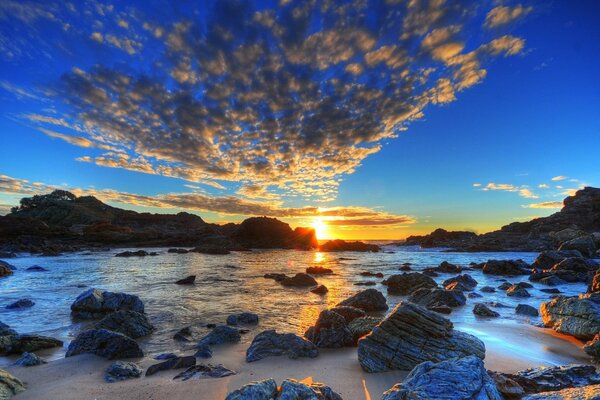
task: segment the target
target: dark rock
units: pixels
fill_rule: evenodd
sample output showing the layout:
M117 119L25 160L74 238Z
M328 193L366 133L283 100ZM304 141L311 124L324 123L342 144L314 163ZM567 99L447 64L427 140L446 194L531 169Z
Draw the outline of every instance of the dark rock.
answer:
M429 234L421 236L411 236L407 237L404 243L398 243L398 245L412 246L417 245L423 248L438 248L436 247L445 248L443 247L450 248L461 247L466 244L470 243L478 237L475 233L466 231L449 231L439 228Z
M600 399L600 383L595 385L590 385L582 387L572 388L534 394L524 397L523 400L596 400Z
M2 262L1 264L0 262L0 277L4 277L8 276L13 275L13 269L11 268L10 267L8 263L6 263Z
M567 283L567 282L560 278L556 276L550 275L552 276L546 276L540 279L539 278L539 283L550 286L559 286L564 284Z
M466 304L466 296L460 291L440 289L420 289L412 293L412 294L409 298L409 301L429 308L441 306L454 307L458 307Z
M0 399L7 400L11 398L12 396L25 391L25 386L23 382L6 371L0 368Z
M73 356L84 353L91 353L108 359L123 358L134 358L143 357L143 352L137 343L132 339L120 333L110 331L103 329L98 330L91 330L85 331L79 334L76 339L69 344L65 357Z
M320 383L305 383L292 379L287 379L282 382L280 389L281 389L277 399L282 400L305 399L342 400L341 396L333 391L331 388Z
M454 283L459 283L469 290L472 290L477 286L478 282L469 275L467 274L463 274L446 280L441 284L447 289L452 290L452 289L448 287L450 285Z
M23 309L33 307L35 304L32 300L28 299L21 299L17 301L6 306L7 309Z
M293 287L301 287L314 286L318 285L317 281L311 276L307 274L303 273L298 273L293 277L287 278L279 282L284 286Z
M353 285L358 286L376 286L377 284L376 282L370 281L364 281L360 282L357 282Z
M257 314L248 312L241 312L243 313L229 315L226 321L228 325L235 325L242 324L255 325L259 323L259 318Z
M182 381L186 381L193 378L197 377L199 378L203 377L220 378L230 376L236 373L220 364L215 366L208 364L199 364L194 366L190 367L185 371L178 374L172 379L182 379Z
M161 363L155 364L148 367L146 371L145 376L150 376L162 371L165 371L175 369L189 368L196 365L196 358L193 356L184 356L170 359Z
M190 326L182 328L174 334L173 339L178 340L176 341L188 342L192 340L192 328Z
M333 270L319 266L311 266L306 268L306 273L309 274L332 274L333 272Z
M162 353L152 358L155 360L166 360L174 358L175 358L178 356L174 353Z
M370 333L376 325L378 325L381 321L381 319L376 318L368 316L358 318L354 319L348 324L348 328L352 334L355 343L362 337Z
M325 252L353 251L360 252L379 252L380 248L379 246L358 241L352 242L347 242L343 240L332 240L325 243L320 246L318 250Z
M182 254L186 254L189 253L189 250L180 248L170 248L169 250L168 248L168 253Z
M600 294L586 294L576 297L572 297L558 296L550 301L541 304L540 309L543 321L546 327L552 328L557 332L574 336L579 339L586 340L592 339L600 330Z
M537 270L546 270L557 264L566 258L571 257L582 257L581 253L577 251L563 251L561 252L552 250L541 252L531 266Z
M144 313L144 304L137 296L123 293L117 293L91 288L79 295L71 306L72 315L79 318L87 319L100 318L111 312L122 310L129 310Z
M507 289L506 293L508 296L515 297L520 297L522 298L526 297L530 297L530 295L528 291L524 288L517 285L512 285L511 287Z
M46 272L49 270L45 268L38 265L36 265L26 268L26 271L31 272Z
M505 399L521 399L525 394L525 392L521 386L515 381L506 375L492 371L488 371L488 375L493 379L499 392L503 395Z
M338 314L344 317L344 318L348 324L357 318L365 317L366 313L362 310L354 307L348 306L338 306L331 309L330 311L336 312Z
M485 264L482 270L484 274L499 275L511 276L522 275L527 275L531 273L531 270L528 264L521 260L488 260Z
M179 280L178 279L175 283L179 285L189 285L194 284L196 277L196 275L191 275Z
M446 261L443 261L439 266L434 269L438 272L445 273L458 273L462 272L462 267L452 264Z
M565 366L543 367L531 368L526 370L520 371L515 374L501 374L515 381L523 388L524 392L529 394L536 393L560 390L568 388L585 386L600 383L600 374L597 373L595 367L591 365L569 365Z
M141 367L135 363L131 362L120 361L116 361L109 366L106 371L105 376L105 380L110 383L135 378L141 377L143 371Z
M486 293L492 293L496 291L495 288L489 286L485 286L481 288L480 291Z
M562 292L558 289L554 288L547 288L545 289L540 289L541 292L553 294L558 294Z
M428 276L431 277L438 277L439 275L435 270L434 268L427 268L422 271L423 274Z
M210 346L215 345L219 345L229 343L238 343L241 338L240 333L237 329L230 327L226 325L218 325L209 333L202 338L200 340L197 345L199 348L205 345Z
M419 289L423 288L427 289L436 288L437 286L436 282L431 278L421 273L415 272L389 276L390 277L382 282L385 286L387 284L388 294L397 295L408 295Z
M304 336L318 347L321 348L337 348L351 346L355 344L352 333L349 329L345 318L341 315L329 310L323 310L320 314L314 326L312 326L305 332Z
M467 297L470 298L479 298L484 297L480 294L475 292L471 292L467 294Z
M388 309L387 305L386 300L382 293L375 289L366 289L366 290L359 292L348 298L339 303L337 306L349 306L361 309L361 310L369 312L374 311L384 311Z
M63 345L62 341L49 337L32 334L19 334L15 331L4 324L0 323L0 355L9 354L20 354L26 352L32 352L44 349L59 347Z
M456 358L436 363L429 361L423 362L414 368L402 383L396 385L384 393L381 400L422 400L433 399L480 400L502 400L503 396L499 392L494 381L488 374L481 359L475 356L469 356L462 358Z
M28 352L24 352L15 362L14 365L19 366L26 367L35 366L48 363L47 362L47 361L33 353Z
M293 230L288 224L273 218L263 217L253 217L245 220L233 230L231 237L235 242L246 248L280 248L306 250L318 247L318 244L314 229L310 228L303 228L299 227Z
M320 295L324 295L328 292L328 288L327 287L323 285L316 286L318 287L309 290L313 293Z
M452 313L452 308L448 307L450 306L442 305L432 305L428 307L426 307L430 310L441 314L445 314L448 315Z
M142 257L147 256L150 254L146 251L142 250L137 250L139 251L126 251L119 253L116 254L115 257Z
M565 242L559 247L559 251L571 250L575 250L580 252L583 256L587 257L591 257L595 254L596 250L596 244L594 240L591 236L582 236Z
M503 290L505 291L513 286L512 284L508 282L505 282L498 286L498 289Z
M358 275L368 277L384 278L384 274L380 272L376 272L376 273L368 271L363 271Z
M95 329L104 329L120 333L133 339L149 335L153 331L154 327L153 326L145 315L135 311L125 310L121 310L109 314L95 325Z
M289 278L286 274L280 273L269 273L264 275L264 278L268 279L272 279L278 282L280 282Z
M479 303L474 306L473 310L473 314L478 315L476 316L491 317L498 317L501 315L500 314L490 309L485 305L480 303Z
M195 357L202 358L211 358L213 354L212 351L208 345L201 345L203 346L199 346L198 349L194 355Z
M473 355L483 359L485 355L485 348L483 342L471 335L453 329L452 322L418 305L408 302L401 302L383 321L376 326L370 334L358 341L358 358L362 368L368 372L379 372L391 370L410 370L420 363L426 361L441 362L452 358Z
M519 304L515 309L516 314L525 315L535 317L539 316L539 313L537 309L531 306L524 304Z
M597 333L591 341L587 342L583 348L586 353L596 360L600 360L600 333Z
M410 266L406 265L401 265L403 266L399 267L399 270L404 271L410 271L413 269Z
M272 378L261 381L252 382L243 386L239 389L235 390L228 394L225 400L273 400L277 398L278 392L277 383Z
M203 245L193 248L193 249L189 251L192 252L211 255L225 255L230 254L230 250L226 247L220 245L208 244L203 244Z
M273 330L266 330L256 336L247 350L246 355L246 362L253 362L267 357L286 355L291 359L295 359L301 357L315 358L319 354L318 349L313 343L297 335L290 333L284 333L280 334Z

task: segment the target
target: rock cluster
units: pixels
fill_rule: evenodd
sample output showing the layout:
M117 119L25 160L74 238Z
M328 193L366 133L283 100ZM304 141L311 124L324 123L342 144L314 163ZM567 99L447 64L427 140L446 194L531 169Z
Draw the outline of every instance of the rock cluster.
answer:
M279 388L274 379L270 378L262 381L252 382L228 394L225 400L298 400L302 399L311 400L342 400L341 396L335 392L329 387L323 384L315 382L309 383L305 383L292 379L287 379L283 381Z

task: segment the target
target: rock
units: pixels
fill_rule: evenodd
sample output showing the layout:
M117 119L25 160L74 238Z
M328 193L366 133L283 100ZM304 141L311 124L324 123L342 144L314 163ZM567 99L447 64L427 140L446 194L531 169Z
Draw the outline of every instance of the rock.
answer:
M452 308L448 307L450 306L442 305L433 305L427 308L430 310L441 314L445 314L448 315L452 313Z
M561 293L561 291L555 288L549 288L545 289L540 289L541 292L553 294L557 294Z
M47 361L33 353L28 352L24 352L15 362L14 365L25 367L35 366L48 363L47 362Z
M522 298L526 297L530 297L530 295L528 291L524 288L517 285L512 285L511 287L507 289L506 293L508 296L515 297L520 297Z
M0 399L5 400L9 400L12 396L25 391L25 386L23 382L6 371L0 368Z
M13 275L13 271L9 266L9 264L7 263L2 262L1 264L0 262L0 277L4 277L8 276Z
M320 246L318 250L325 252L353 251L360 252L379 252L380 248L379 246L358 241L352 242L347 242L343 240L332 240L325 243Z
M512 284L508 282L505 282L498 286L498 289L507 291L506 290L513 286Z
M189 250L181 248L170 248L169 250L168 248L168 253L182 254L186 254L189 253Z
M264 278L268 279L272 279L278 282L280 282L289 278L286 274L280 273L268 273L264 275Z
M0 323L3 327L0 328L0 354L20 354L26 352L31 352L56 347L60 347L64 344L62 341L49 337L32 334L17 334L17 332Z
M455 358L437 363L429 361L424 362L415 367L406 378L404 382L397 384L383 394L381 400L421 400L438 399L467 400L502 400L503 396L499 392L494 381L488 374L481 359L475 356L468 356L463 358Z
M588 290L589 293L596 293L600 292L600 269L594 276Z
M452 264L446 261L443 261L439 266L434 269L438 272L445 273L458 273L462 272L462 267Z
M511 276L522 275L527 275L531 273L530 268L528 264L521 260L488 260L484 265L482 270L484 274L499 275Z
M240 332L236 329L225 325L218 325L209 333L199 340L197 347L200 347L204 345L210 346L215 345L219 345L229 343L238 343L241 338Z
M324 285L320 285L310 290L313 293L320 295L324 295L328 292L328 288Z
M558 296L550 301L541 304L540 310L544 324L558 332L574 336L579 339L586 340L592 339L600 330L600 294L586 294L576 297L572 297Z
M388 309L387 303L385 298L382 293L375 289L367 289L357 293L350 297L337 304L337 306L349 306L357 308L367 312L376 311L384 311Z
M218 255L226 255L230 254L230 250L224 246L212 244L204 244L202 245L194 248L189 252L201 253L199 254Z
M170 359L161 363L155 364L148 367L146 371L145 376L150 376L162 371L177 369L188 368L192 367L196 365L196 358L193 356L184 356Z
M331 309L331 311L335 312L340 315L344 317L344 318L348 324L357 318L365 317L366 313L362 310L354 307L348 306L338 306Z
M147 256L150 254L149 253L143 250L140 250L136 251L126 251L119 253L116 254L115 257L140 257Z
M358 318L354 319L348 324L348 328L352 334L355 343L362 337L370 333L376 325L380 323L381 319L376 318L368 316Z
M485 305L480 303L479 303L474 306L473 310L473 314L478 315L476 316L491 317L498 317L501 315L500 314L490 309Z
M600 360L600 333L597 333L591 341L587 342L583 348L586 353L596 360Z
M516 314L525 315L535 317L539 316L539 313L537 309L533 307L526 304L518 304L516 308L515 309Z
M216 366L209 364L199 364L194 366L190 367L185 371L178 374L172 379L182 379L184 382L195 377L203 377L220 378L230 376L236 373L220 364Z
M307 274L303 273L298 273L293 277L284 279L280 282L283 286L294 287L301 287L314 286L318 285L317 281L311 276Z
M376 286L377 284L376 282L370 281L363 281L353 284L356 286Z
M520 385L526 394L553 391L574 387L581 387L600 383L600 374L597 373L595 367L591 365L569 365L565 366L539 367L520 371L515 374L505 374L497 373L503 375L511 379Z
M475 292L472 292L468 293L467 297L470 298L479 298L484 297L480 294Z
M432 268L425 268L422 272L423 274L428 276L431 277L437 277L440 275Z
M174 334L173 339L178 340L176 341L188 342L192 340L192 328L190 326L182 328Z
M137 364L132 362L116 361L109 366L106 371L105 376L105 381L110 383L135 378L141 377L142 373L142 368Z
M369 277L383 278L384 276L384 274L380 272L376 272L376 273L369 271L363 271L359 273L360 276Z
M152 358L155 360L166 360L174 358L178 357L177 356L175 353L170 353L162 353Z
M184 278L176 281L175 284L182 285L189 285L194 284L196 277L196 275L191 275Z
M306 268L306 273L309 274L332 274L333 272L333 270L319 266L311 266Z
M499 392L503 395L505 399L521 399L525 394L525 392L521 386L515 381L506 375L492 371L488 371L488 375L493 379Z
M413 269L408 265L401 265L403 266L399 267L399 270L404 271L410 271Z
M27 268L26 267L26 271L31 272L46 272L49 270L45 268L38 265L33 265L35 266L31 266Z
M469 287L464 285L463 283L459 282L453 282L444 287L446 290L453 291L457 291L462 292L469 291L473 290Z
M234 391L228 394L225 400L271 400L276 399L278 392L277 383L272 378L261 381L249 383Z
M291 359L302 357L314 358L318 356L319 352L316 346L311 342L297 335L290 333L278 333L274 330L266 330L257 335L253 340L246 353L246 362L253 362L267 357L286 355Z
M237 243L246 248L278 248L307 250L318 247L318 244L314 229L299 227L293 230L288 224L273 218L263 217L253 217L245 220L234 229L231 238Z
M562 243L558 250L560 251L571 250L575 250L580 252L583 256L587 257L591 257L595 254L596 250L596 244L594 240L591 235L583 236L570 240L566 242Z
M314 326L312 326L305 332L304 336L318 347L323 348L337 348L351 346L355 344L352 333L349 329L346 321L343 316L333 311L327 310L323 310L320 314Z
M115 293L107 291L102 291L98 289L91 288L78 296L71 306L72 315L78 318L87 319L100 318L111 312L122 310L129 310L144 313L144 304L137 296L124 293Z
M32 300L28 299L21 299L17 301L6 306L7 309L23 309L33 307L35 304Z
M120 333L133 339L149 335L153 331L154 327L150 322L145 315L135 311L125 310L121 310L109 314L95 325L95 329L104 329Z
M537 270L543 270L550 269L554 265L558 263L564 259L570 257L580 257L582 256L580 252L571 250L567 251L560 251L550 250L541 252L531 266Z
M492 293L496 291L495 288L489 286L485 286L481 288L480 291L486 293Z
M600 384L596 384L583 387L566 389L530 395L523 398L523 400L595 400L600 399Z
M331 388L320 383L305 383L289 378L282 382L280 392L277 398L279 400L299 400L303 399L310 400L314 399L317 400L342 400L341 396L333 391Z
M483 359L485 355L485 348L483 342L471 335L453 329L453 324L445 318L416 304L408 302L401 302L384 320L375 327L371 333L358 341L358 358L362 368L368 372L379 372L391 370L410 370L420 363L426 361L440 362L452 358L473 355Z
M412 273L408 273L393 275L381 283L387 286L388 294L397 295L408 295L418 289L424 288L427 289L436 288L437 286L436 282L431 278L421 273L414 272Z
M243 313L229 315L226 321L228 325L236 325L240 324L255 325L259 323L259 318L257 314L249 312L241 312Z
M202 358L212 358L213 353L212 352L212 351L208 345L200 345L202 346L198 346L198 349L194 355L195 357Z
M565 284L567 282L561 279L556 276L548 276L541 278L539 281L539 283L550 286L557 286Z
M143 357L143 352L137 343L132 339L120 333L110 331L103 329L98 330L91 330L85 331L79 334L76 339L69 344L65 357L73 356L84 353L91 353L108 359L123 358L132 358Z
M441 284L447 289L452 290L452 288L448 288L451 284L458 283L462 284L468 290L473 290L477 286L478 282L469 275L467 274L463 274L446 280Z
M412 293L412 294L409 298L409 301L429 308L441 306L454 307L458 307L466 304L466 298L461 291L438 289L420 289Z

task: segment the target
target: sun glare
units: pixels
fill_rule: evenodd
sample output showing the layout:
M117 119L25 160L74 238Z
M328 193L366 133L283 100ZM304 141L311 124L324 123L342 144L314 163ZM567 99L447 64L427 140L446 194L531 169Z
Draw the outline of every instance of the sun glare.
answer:
M316 235L318 240L328 239L329 235L328 226L323 219L316 219L312 221L312 226L315 230Z

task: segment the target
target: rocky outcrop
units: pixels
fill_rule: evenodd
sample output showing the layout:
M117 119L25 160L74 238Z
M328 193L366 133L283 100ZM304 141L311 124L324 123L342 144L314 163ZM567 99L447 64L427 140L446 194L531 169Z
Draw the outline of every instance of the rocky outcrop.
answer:
M531 273L531 270L528 264L521 260L488 260L484 265L482 271L484 274L497 275L511 276L522 275L527 275Z
M120 361L116 361L110 365L107 369L105 373L105 381L110 383L115 382L141 377L143 371L141 367L135 363L131 362Z
M309 327L305 333L304 336L318 347L323 348L337 348L351 346L355 344L352 333L349 329L347 322L343 316L331 310L323 310L320 314L314 326Z
M557 264L566 258L573 257L582 257L581 253L577 251L565 251L547 250L549 251L544 251L539 254L531 266L534 270L544 270L548 269Z
M599 264L592 260L581 257L568 257L553 265L550 268L541 270L536 270L531 275L529 279L532 281L538 281L542 283L551 284L557 279L561 282L588 282L589 276L596 272L600 266Z
M387 286L388 294L397 295L408 295L417 290L422 288L426 289L437 288L437 283L431 278L423 274L415 272L408 273L393 275L386 279L382 283Z
M410 370L423 361L441 362L452 358L473 355L483 359L485 355L485 348L483 342L471 335L453 329L453 323L441 316L418 305L408 302L402 302L368 335L358 341L358 358L362 368L368 372L379 372L391 370Z
M76 339L69 344L65 357L69 357L85 353L91 353L108 359L125 358L134 358L143 357L144 353L136 341L120 333L101 329L99 330L91 330L85 331L79 334Z
M252 362L257 361L267 357L286 355L291 359L295 359L301 357L316 358L319 353L317 347L311 342L297 335L290 333L278 333L274 330L266 330L257 335L253 340L246 353L246 362Z
M553 328L556 332L567 334L583 340L591 340L600 330L600 294L584 294L577 297L572 297L558 296L550 301L541 304L540 310L545 327Z
M262 381L252 382L228 394L225 400L299 400L303 399L310 400L342 400L341 396L333 391L330 387L318 382L306 383L291 379L284 380L279 388L274 380L271 378Z
M490 377L484 367L482 360L474 355L462 358L455 358L437 363L427 361L416 366L402 383L396 385L384 393L381 400L418 400L441 399L466 400L502 400L503 396L499 392L494 381Z
M388 308L386 300L382 293L375 289L366 289L366 290L359 292L348 298L339 303L337 306L349 306L357 308L367 312L376 311L386 311Z
M596 253L597 247L595 241L591 235L587 235L572 239L561 244L558 250L561 251L572 250L579 251L583 256L587 257L591 257Z
M121 310L109 314L95 325L95 329L104 329L121 333L133 339L149 335L153 331L154 327L153 326L145 315L135 311L127 310Z
M144 304L137 296L124 293L115 293L92 288L87 290L78 296L71 306L72 314L75 317L85 319L100 318L111 312L122 310L128 310L135 311L139 313L144 313Z
M355 307L347 306L337 306L331 309L331 310L344 317L344 318L348 324L357 318L365 317L366 315L365 311Z
M476 239L477 235L475 233L467 231L449 231L439 228L429 234L420 236L408 236L404 242L397 245L412 246L417 245L423 248L442 248L446 247L451 248L464 246L469 244Z
M297 273L295 276L286 278L280 281L283 286L294 287L306 287L315 286L319 283L311 276L305 273Z
M25 386L23 382L6 371L0 368L0 399L5 400L9 400L12 396L25 391Z
M326 242L319 247L319 250L325 252L339 252L344 251L367 252L378 252L381 250L379 246L358 241L352 242L347 242L343 240L333 240Z
M273 218L263 217L253 217L245 220L238 226L233 229L230 237L236 243L247 248L273 248L300 249L304 250L314 248L318 246L315 230L310 228L297 228L293 231L288 224Z
M228 394L225 400L271 400L276 399L278 392L277 382L271 378L262 381L252 382L243 386L240 388L235 390Z

